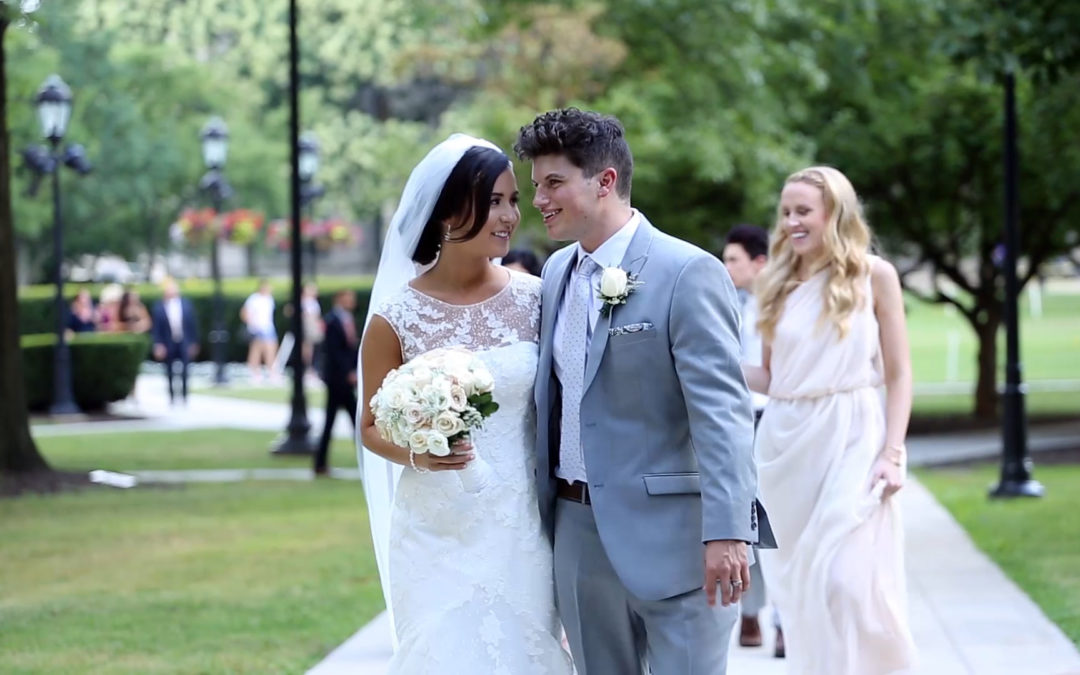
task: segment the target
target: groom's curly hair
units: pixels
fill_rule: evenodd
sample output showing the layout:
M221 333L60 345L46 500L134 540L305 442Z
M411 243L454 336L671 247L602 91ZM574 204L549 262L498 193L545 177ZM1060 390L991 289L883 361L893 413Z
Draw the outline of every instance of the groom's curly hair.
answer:
M531 124L521 127L513 149L520 159L528 160L547 155L563 155L575 166L581 169L586 177L591 177L611 166L617 173L616 192L621 199L628 200L630 196L633 168L633 160L622 125L617 118L571 107L544 113L536 117Z

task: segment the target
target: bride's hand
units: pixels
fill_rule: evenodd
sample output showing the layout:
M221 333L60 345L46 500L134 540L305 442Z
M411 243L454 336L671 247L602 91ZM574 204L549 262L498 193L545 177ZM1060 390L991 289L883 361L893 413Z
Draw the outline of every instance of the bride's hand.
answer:
M885 485L882 495L882 500L889 498L903 487L906 479L906 471L904 467L898 465L884 457L880 457L876 460L872 469L869 484L871 487L875 485L880 481L884 481Z
M475 457L472 444L464 439L451 445L451 453L443 457L427 453L416 455L413 458L418 468L431 471L463 470Z

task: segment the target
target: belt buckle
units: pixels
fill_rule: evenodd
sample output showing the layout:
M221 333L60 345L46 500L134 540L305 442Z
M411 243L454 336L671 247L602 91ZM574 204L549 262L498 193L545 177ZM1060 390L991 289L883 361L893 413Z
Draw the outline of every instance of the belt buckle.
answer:
M588 484L583 481L580 485L580 496L578 502L583 505L590 503Z

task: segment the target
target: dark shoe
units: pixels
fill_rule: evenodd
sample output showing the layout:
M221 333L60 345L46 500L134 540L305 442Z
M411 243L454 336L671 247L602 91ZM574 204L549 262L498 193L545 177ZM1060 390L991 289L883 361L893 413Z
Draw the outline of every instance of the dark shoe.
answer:
M774 652L774 657L782 659L786 656L782 630L777 628Z
M316 467L314 470L314 476L317 478L325 478L329 477L329 469L326 467Z
M761 629L759 621L756 617L747 617L742 617L739 638L739 644L743 647L758 647L762 645L763 641Z

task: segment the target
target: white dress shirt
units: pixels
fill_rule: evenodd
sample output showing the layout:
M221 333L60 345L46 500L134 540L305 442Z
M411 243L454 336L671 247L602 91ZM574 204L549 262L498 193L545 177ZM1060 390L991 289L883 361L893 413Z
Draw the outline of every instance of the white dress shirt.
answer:
M641 214L634 209L629 221L591 253L586 252L579 243L575 245L575 253L573 257L572 266L576 269L582 257L589 256L596 264L590 279L590 286L598 290L603 268L620 266L641 221ZM561 381L563 373L565 333L560 316L566 313L570 294L564 291L555 320L554 331L553 357L555 374ZM586 481L582 449L578 447L573 453L583 459L579 462L572 462L573 466L563 468L561 460L555 472L557 476L569 481ZM586 339L586 354L591 343L592 332L598 320L601 303L595 293L590 293L589 318L589 333ZM560 453L566 453L572 449L563 448Z
M183 324L183 312L182 301L178 296L165 301L165 310L174 342L180 342L184 339Z

